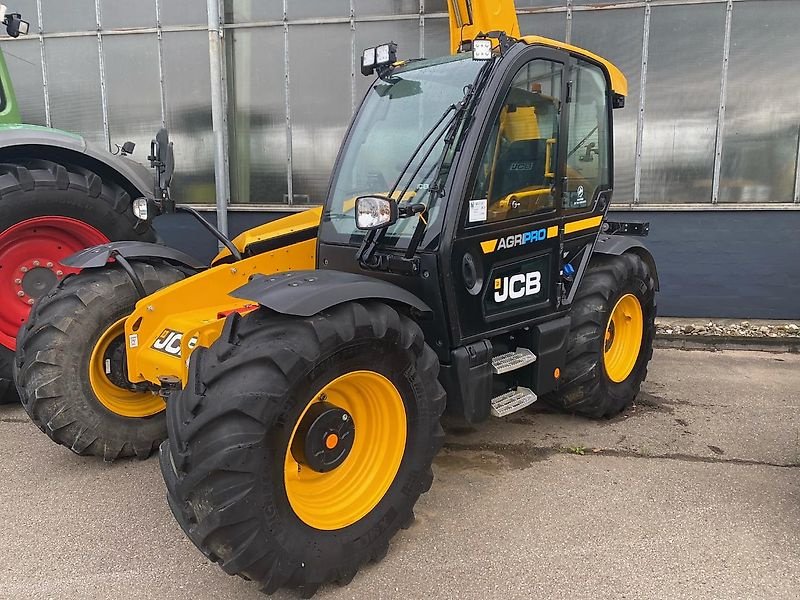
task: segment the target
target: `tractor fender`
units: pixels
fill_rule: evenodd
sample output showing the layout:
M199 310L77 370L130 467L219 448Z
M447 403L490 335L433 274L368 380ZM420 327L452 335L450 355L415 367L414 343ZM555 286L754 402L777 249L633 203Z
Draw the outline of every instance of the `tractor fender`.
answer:
M114 155L102 149L94 148L81 136L60 130L31 125L0 125L0 162L12 162L15 156L67 161L79 165L95 172L102 177L115 178L121 186L125 188L132 198L141 197L153 198L153 176L149 169L135 161L123 156Z
M252 301L281 314L303 317L307 317L345 302L372 299L395 302L405 305L422 313L432 314L430 307L412 293L394 284L365 275L333 270L304 270L268 275L254 275L248 283L230 293L233 297Z
M113 254L118 254L127 259L133 259L156 258L195 269L203 269L204 265L189 255L173 248L160 244L135 241L117 241L88 248L80 251L62 260L62 264L69 267L81 269L102 267L106 265Z
M655 284L655 289L659 291L659 280L655 261L649 249L639 240L633 237L626 235L600 235L594 249L594 253L609 255L621 255L627 252L631 252L639 255L648 266L653 276Z

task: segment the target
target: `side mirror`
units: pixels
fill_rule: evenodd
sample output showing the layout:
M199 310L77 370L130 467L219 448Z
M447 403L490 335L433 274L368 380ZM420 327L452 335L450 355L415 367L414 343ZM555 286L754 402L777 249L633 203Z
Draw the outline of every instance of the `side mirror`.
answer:
M361 230L373 230L387 227L395 223L398 218L398 206L395 200L386 197L370 195L356 198L355 209L356 227Z
M21 18L21 14L17 13L11 13L6 15L2 23L6 25L7 32L10 37L15 38L19 37L21 35L27 35L29 30L29 23Z
M173 144L169 140L168 130L165 128L161 128L156 135L157 156L163 167L161 174L161 187L166 190L171 184L174 171L174 159Z
M166 212L172 212L173 204L169 195L169 189L174 171L174 161L173 144L169 140L168 132L166 128L161 128L151 142L151 153L148 157L151 167L155 169L154 195L158 200L162 201L162 209Z

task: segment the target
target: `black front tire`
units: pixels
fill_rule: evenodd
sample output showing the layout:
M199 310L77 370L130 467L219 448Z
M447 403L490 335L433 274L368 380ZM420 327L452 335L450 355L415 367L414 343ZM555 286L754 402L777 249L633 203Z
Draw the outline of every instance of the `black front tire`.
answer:
M129 417L114 413L103 405L92 387L89 376L89 365L93 349L104 332L113 324L132 312L139 297L129 276L119 266L110 265L99 269L90 269L68 277L35 304L28 321L18 333L15 372L18 389L23 406L35 424L54 441L81 455L101 456L107 461L135 455L141 459L148 458L166 435L165 411L145 417ZM184 271L165 263L132 262L148 295L187 276Z
M574 299L570 314L571 320L567 356L558 391L547 395L542 399L558 410L593 418L610 418L621 412L633 402L647 374L648 363L652 357L656 315L655 280L646 262L635 253L625 253L619 256L596 255L592 259ZM642 310L643 331L638 357L629 375L622 382L614 382L607 374L604 363L604 336L612 311L618 300L628 293L637 297Z
M384 557L393 534L413 521L413 508L420 494L428 490L433 478L431 463L444 438L439 420L445 405L445 394L437 379L439 363L417 324L383 303L365 301L344 304L309 318L287 317L262 309L242 317L230 316L219 339L208 349L198 348L191 357L189 379L184 389L167 403L169 438L161 446L160 461L173 514L195 545L228 573L258 582L268 594L282 587L296 588L307 598L322 584L333 581L348 583L362 564ZM284 483L284 459L293 427L310 399L337 376L356 370L372 370L386 377L401 394L407 417L406 446L397 474L378 504L358 521L333 531L309 527L292 509Z

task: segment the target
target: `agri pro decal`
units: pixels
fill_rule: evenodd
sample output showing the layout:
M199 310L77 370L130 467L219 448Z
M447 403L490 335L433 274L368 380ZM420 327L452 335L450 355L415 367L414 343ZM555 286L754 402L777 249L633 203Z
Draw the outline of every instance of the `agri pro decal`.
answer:
M545 227L517 234L494 239L487 240L480 243L483 253L488 254L498 250L508 249L546 240L558 236L558 226Z

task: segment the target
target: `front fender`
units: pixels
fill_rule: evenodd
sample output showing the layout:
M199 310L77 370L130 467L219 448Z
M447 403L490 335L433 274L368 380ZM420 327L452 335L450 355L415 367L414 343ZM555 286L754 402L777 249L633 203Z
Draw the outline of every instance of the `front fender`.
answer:
M135 241L117 241L84 249L62 260L62 265L78 269L96 268L105 266L113 254L118 254L127 259L156 258L195 269L203 269L204 265L189 255L173 248L160 244Z
M424 314L432 314L431 308L416 296L400 287L382 280L363 275L333 270L304 270L270 275L256 275L245 285L230 293L233 297L256 302L260 305L282 314L304 317L313 315L344 302L371 299L382 300L401 303Z

